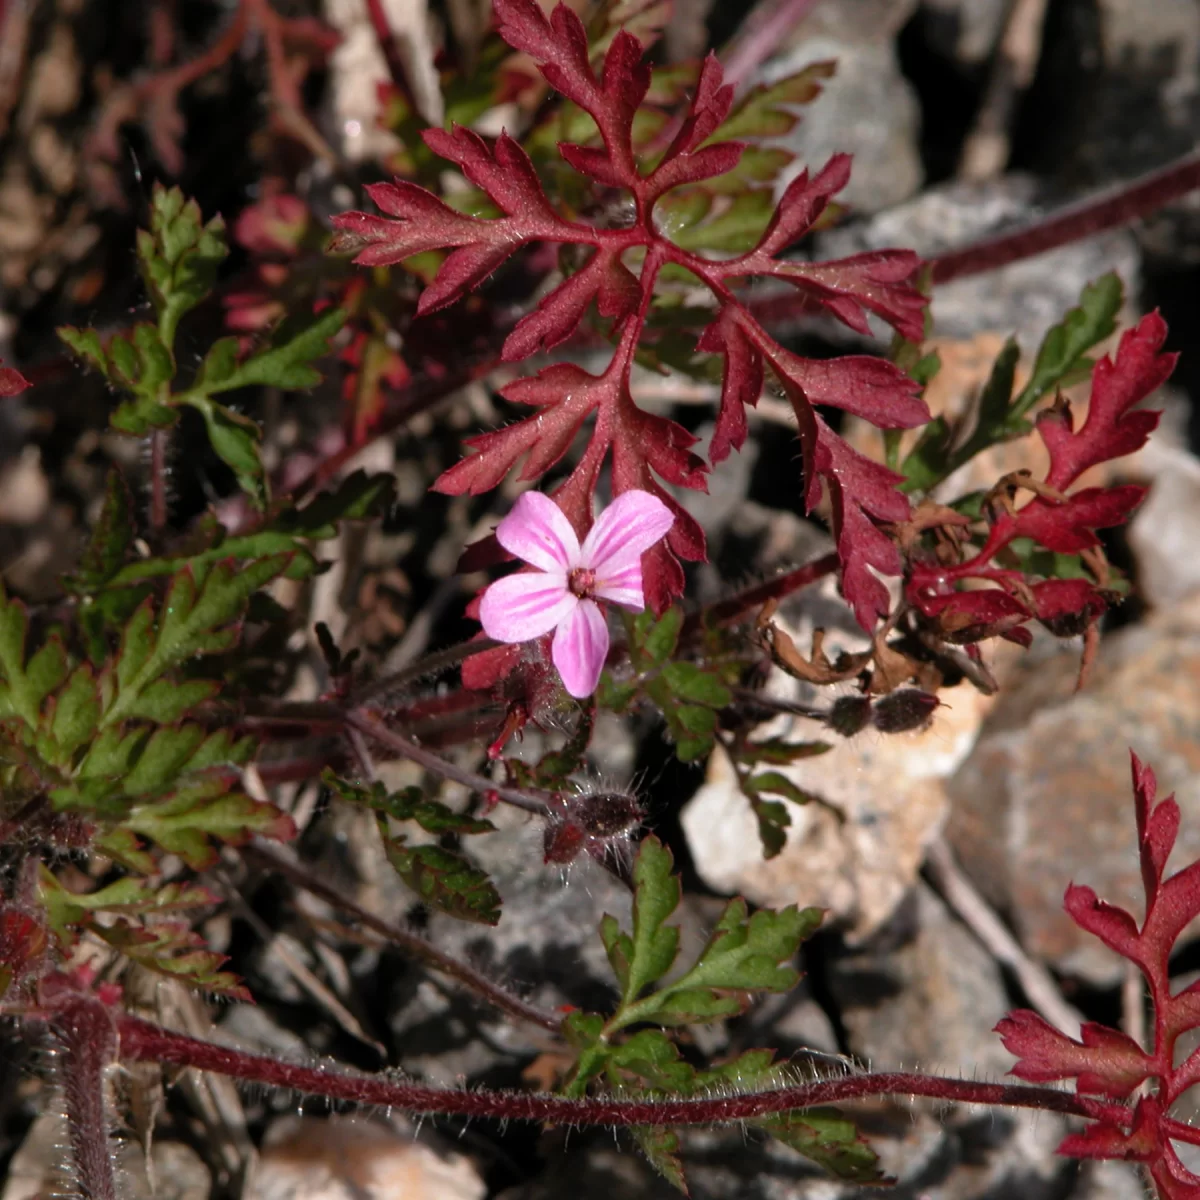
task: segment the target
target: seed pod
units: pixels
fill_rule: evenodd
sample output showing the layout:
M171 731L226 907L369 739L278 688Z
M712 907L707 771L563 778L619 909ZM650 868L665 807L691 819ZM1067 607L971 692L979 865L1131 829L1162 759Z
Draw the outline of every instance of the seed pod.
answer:
M563 864L571 863L582 851L601 861L609 851L627 842L641 823L644 813L635 796L622 791L588 791L562 794L558 799L559 810L546 824L543 843L545 861Z
M941 704L937 696L917 688L903 688L882 697L876 701L871 716L875 728L884 733L892 734L922 729L931 721L933 711Z
M843 737L850 738L864 729L871 720L871 702L867 697L859 695L847 695L838 698L833 704L826 719L828 726Z

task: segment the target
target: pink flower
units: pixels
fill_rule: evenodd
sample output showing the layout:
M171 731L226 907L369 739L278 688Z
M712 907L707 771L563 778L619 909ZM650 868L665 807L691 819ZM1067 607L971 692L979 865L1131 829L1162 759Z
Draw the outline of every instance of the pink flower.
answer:
M534 573L522 572L502 578L487 588L481 600L480 617L486 636L505 643L525 642L555 630L551 656L567 691L579 699L593 694L610 647L607 624L597 600L613 602L634 610L644 609L641 556L668 532L675 519L667 505L647 491L631 490L620 495L597 519L581 546L565 514L551 499L538 492L525 492L495 530L498 541L507 550L539 570Z

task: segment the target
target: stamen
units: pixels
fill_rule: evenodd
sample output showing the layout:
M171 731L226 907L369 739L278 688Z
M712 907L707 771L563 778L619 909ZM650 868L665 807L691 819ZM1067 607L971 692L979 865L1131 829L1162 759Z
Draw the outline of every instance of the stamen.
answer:
M572 569L568 576L568 587L572 594L581 598L587 598L596 584L595 573L591 568L581 568Z

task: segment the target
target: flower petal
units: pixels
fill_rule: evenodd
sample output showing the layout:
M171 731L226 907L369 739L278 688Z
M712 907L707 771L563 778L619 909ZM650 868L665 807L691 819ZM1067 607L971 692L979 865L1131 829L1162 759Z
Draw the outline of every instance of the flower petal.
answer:
M480 606L480 619L487 636L506 643L527 641L547 633L569 617L579 601L567 588L565 572L521 572L503 578L490 585L483 594Z
M586 599L580 601L576 607L559 626L552 643L552 658L568 693L577 698L586 698L595 691L609 649L609 635L605 618L596 604Z
M635 489L623 493L597 518L582 547L581 562L596 572L598 584L603 585L634 563L640 563L640 555L659 541L669 531L675 520L674 515L664 502L649 492Z
M635 611L641 611L645 605L641 560L639 556L622 569L607 574L602 578L598 578L592 593L601 599L619 604Z
M510 512L496 527L496 536L502 547L530 564L548 572L569 570L580 564L580 549L578 539L567 517L553 500L541 493L532 491L521 494Z

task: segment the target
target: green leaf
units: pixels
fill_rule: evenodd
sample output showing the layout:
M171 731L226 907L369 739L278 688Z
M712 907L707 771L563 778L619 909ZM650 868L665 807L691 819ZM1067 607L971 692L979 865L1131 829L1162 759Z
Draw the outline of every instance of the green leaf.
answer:
M347 315L345 310L336 308L324 313L311 324L272 348L258 352L236 367L228 369L227 351L222 351L220 359L211 365L208 376L202 374L196 385L209 393L256 385L275 387L284 390L298 390L311 388L321 382L322 377L312 364L330 353L330 343L344 325Z
M739 753L739 760L747 765L760 764L785 764L817 756L830 750L830 744L821 742L796 743L790 742L785 738L778 737L756 742L745 742Z
M90 327L82 329L71 326L61 326L56 329L57 336L75 356L103 374L107 378L111 379L111 368L98 332Z
M122 823L123 827L152 841L168 852L176 854L195 870L212 866L218 856L211 839L238 845L257 835L283 840L289 840L296 832L291 819L272 804L256 801L242 793L228 789L228 781L218 778L208 778L185 784L165 799L137 805Z
M927 491L990 446L1025 435L1033 426L1015 414L1012 398L1016 366L1019 360L1019 348L1014 340L1009 339L998 356L979 398L974 426L968 438L951 450L951 429L942 417L927 426L917 444L905 459L900 471L906 476L902 491Z
M239 485L259 510L265 509L268 502L268 487L260 450L261 431L256 422L204 397L189 393L186 401L201 413L205 421L209 439L214 451L233 471Z
M172 977L204 991L219 994L228 998L252 1003L252 996L235 974L218 969L227 961L226 957L208 950L201 938L182 922L156 922L151 928L128 920L109 926L95 925L92 930L110 945L144 968Z
M19 717L30 729L36 728L39 722L39 708L46 694L66 673L65 652L46 661L32 680L26 673L25 648L28 631L28 612L20 601L7 598L0 586L0 704L0 719L11 716Z
M786 135L796 124L799 118L789 107L808 104L820 94L823 81L833 77L837 64L828 60L811 64L800 71L770 84L760 84L749 90L734 107L724 123L713 133L705 144L732 140L777 138Z
M746 780L744 786L747 790L756 794L763 793L782 796L798 804L807 804L811 797L783 774L774 770L761 773Z
M1085 286L1081 294L1079 306L1069 311L1063 321L1048 331L1037 354L1031 378L1016 399L1011 412L1014 417L1022 417L1044 396L1078 370L1090 368L1091 364L1085 357L1087 351L1113 333L1123 300L1123 289L1119 276L1113 271Z
M601 925L601 936L616 976L621 983L623 1004L632 1003L649 986L669 971L678 952L679 932L677 927L663 924L679 904L681 893L678 878L672 874L673 858L670 852L657 838L650 836L641 843L633 871L635 888L632 936L621 932L615 920L607 915Z
M717 215L706 220L712 195L698 187L695 193L706 201L702 213L693 199L688 208L671 206L665 214L664 230L675 244L686 250L707 250L728 253L743 253L753 248L760 240L774 213L775 207L773 192L768 188L758 188L737 193L727 198L727 202ZM663 199L672 199L673 193Z
M707 706L712 709L724 708L731 703L732 697L727 687L714 675L689 662L667 662L662 672L671 690L681 701Z
M759 910L747 919L747 904L738 896L729 902L695 965L670 990L677 991L702 987L740 990L781 992L789 990L800 980L794 967L781 965L794 957L801 943L817 929L823 918L822 910L814 908L800 910L793 905L781 911Z
M424 903L459 919L493 925L498 924L501 913L501 898L486 873L469 862L461 855L436 845L408 846L403 839L389 836L385 817L379 816L377 820L388 860L397 873Z
M713 709L697 705L684 704L677 708L670 715L670 719L687 733L696 736L710 735L716 730L717 716Z
M455 812L447 806L426 796L419 787L412 786L390 794L383 784L377 781L366 787L343 780L327 767L320 778L343 801L387 815L398 821L413 821L428 832L436 834L477 834L495 831L495 826L487 819L477 819Z
M86 757L79 767L78 777L84 779L119 779L125 777L145 745L150 735L150 730L143 728L126 729L122 727L111 726L101 730L91 744Z
M539 761L533 774L537 785L549 789L559 786L574 772L580 769L592 738L595 716L595 706L589 705L581 709L577 727L560 749L546 753Z
M781 801L765 800L756 795L751 797L751 806L757 821L760 840L763 846L764 858L768 860L777 856L785 846L787 837L787 830L791 825L791 815L786 806Z
M748 998L741 995L719 993L707 987L666 989L664 996L654 1010L654 1021L664 1025L709 1023L739 1014L746 1008Z
M630 1131L642 1152L655 1170L674 1187L686 1196L688 1191L686 1179L679 1154L680 1148L679 1136L673 1128L659 1126L633 1126Z
M835 1177L865 1184L877 1184L885 1182L876 1154L851 1121L833 1109L814 1108L781 1113L754 1119L749 1123L762 1129L811 1160Z
M217 901L215 895L204 887L177 883L150 883L145 880L127 877L90 893L82 894L67 891L49 869L42 865L39 877L39 897L46 910L50 927L63 944L68 941L71 927L90 923L91 915L97 912L122 913L170 912L211 905Z
M115 467L109 470L106 482L104 502L98 519L91 531L76 574L66 582L68 590L77 593L92 590L107 581L119 571L133 547L136 531L132 497L121 472Z
M108 581L111 587L125 586L148 579L176 573L190 566L192 570L224 559L233 560L260 559L279 554L293 555L286 572L287 578L306 578L316 564L303 544L307 540L327 540L337 536L340 521L365 519L383 514L391 504L394 496L394 479L384 474L369 475L360 469L347 477L335 490L320 493L303 508L285 510L270 517L264 528L249 534L226 538L220 528L212 530L213 546L181 557L144 559L127 565Z
M55 698L50 733L58 753L55 757L55 765L66 766L80 748L90 741L96 732L100 715L100 700L94 672L89 664L81 664L72 673L65 686Z
M682 608L673 607L656 620L649 608L640 613L634 623L635 634L634 639L635 645L656 665L663 663L674 653L683 621Z
M207 394L221 389L234 375L238 367L239 339L235 337L225 337L214 342L202 362L193 386L196 390Z
M163 726L153 731L134 764L121 782L124 792L131 796L154 796L166 790L176 781L204 740L207 731L196 723L177 726Z
M98 834L93 840L92 848L95 853L107 857L124 866L143 875L152 875L156 869L156 863L152 855L144 849L142 844L132 831L119 827Z
M697 761L711 753L713 746L713 738L709 737L680 737L675 744L675 752L678 760L685 763Z
M63 683L68 671L68 660L66 650L60 638L56 634L50 636L40 649L34 653L24 668L25 679L29 699L35 708L40 708L46 697Z
M179 681L161 679L147 686L130 705L126 714L129 719L143 719L162 724L170 724L179 721L193 709L216 694L220 686L217 681L200 679Z
M167 189L156 183L151 199L150 231L139 231L137 242L139 266L155 307L163 342L169 347L173 346L176 328L181 317L204 300L212 290L220 264L228 252L222 218L216 216L205 225L196 201L186 199L178 188Z
M599 708L620 714L625 712L636 696L639 689L636 681L616 682L609 671L604 671L596 695L596 703Z
M236 567L226 560L201 571L189 566L175 575L162 606L157 632L153 628L153 611L148 603L139 608L126 626L116 667L117 696L102 718L107 726L128 718L138 708L142 692L176 664L194 656L225 651L237 642L236 623L252 594L284 570L288 557L278 555ZM203 576L198 586L196 574Z

